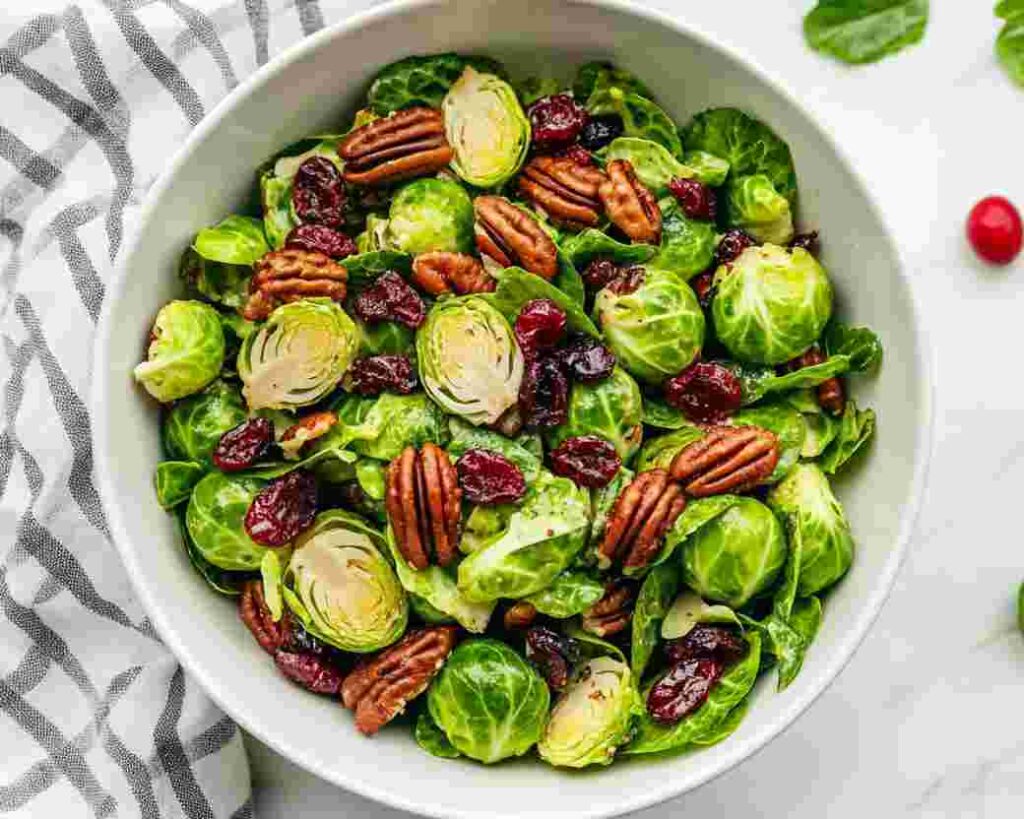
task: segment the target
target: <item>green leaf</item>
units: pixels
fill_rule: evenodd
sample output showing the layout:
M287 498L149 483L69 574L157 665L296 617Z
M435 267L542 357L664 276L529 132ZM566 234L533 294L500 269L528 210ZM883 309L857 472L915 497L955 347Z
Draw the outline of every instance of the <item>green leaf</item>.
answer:
M929 0L818 0L817 6L808 13L804 20L804 34L809 45L816 50L851 64L860 64L874 62L918 42L923 38L929 15Z
M1017 605L1017 625L1022 634L1024 634L1024 582L1022 582L1018 590Z
M644 580L637 597L633 615L631 637L631 669L638 683L641 679L659 639L661 624L682 585L681 574L677 565L667 563L655 567Z
M506 319L510 324L514 323L522 307L530 300L541 298L551 299L566 312L568 329L600 339L599 332L576 301L555 286L539 276L517 267L510 267L497 274L498 282L495 292L478 296L490 302Z
M853 400L848 400L842 417L839 422L839 429L835 438L829 445L819 459L820 466L827 474L834 474L846 464L871 438L874 432L876 423L875 415L872 410L858 410Z
M747 697L734 707L725 718L710 728L704 733L692 739L692 744L699 747L707 747L718 743L725 739L737 729L746 715L749 708L750 699Z
M719 517L742 501L741 496L725 494L695 500L689 503L666 536L660 552L646 569L651 570L667 562L683 542L701 528ZM632 573L626 570L627 575Z
M692 422L679 410L669 405L659 398L645 395L643 423L651 427L667 430L675 430L693 426Z
M523 106L527 107L541 98L558 94L562 87L559 81L551 77L543 77L531 76L512 84Z
M753 404L770 394L800 390L815 386L830 378L847 372L850 368L850 358L844 355L835 355L818 364L780 375L776 374L774 368L755 365L746 365L731 361L718 362L734 373L740 381L742 394L742 403L746 405Z
M179 524L179 530L191 564L196 571L210 587L221 594L234 597L239 595L245 582L254 577L253 573L248 572L230 571L219 568L205 559L196 546L185 524L185 516L184 507L180 507L175 516Z
M269 251L261 222L253 217L230 215L215 226L202 229L196 236L192 246L204 259L231 265L252 265Z
M583 270L596 258L608 259L620 265L633 264L641 264L651 258L658 251L654 246L643 244L623 244L596 228L587 228L579 233L570 235L561 242L561 251L571 264L578 270Z
M424 709L417 718L414 730L414 737L417 745L432 755L437 757L451 759L458 758L463 755L451 744L447 737L431 716L428 709Z
M472 449L486 449L500 454L517 466L523 474L525 480L529 484L536 480L543 464L542 444L539 437L534 433L524 432L515 438L509 438L485 427L477 427L460 418L453 416L448 419L451 438L447 448L450 455L456 459Z
M597 578L583 572L569 570L558 575L548 587L528 596L524 600L532 604L539 613L557 619L565 619L580 614L602 598L604 591L604 584Z
M375 250L353 255L345 258L342 262L348 274L349 281L356 285L370 283L383 273L387 271L395 271L406 277L411 273L413 257L409 254L401 252L388 250Z
M554 286L572 300L572 302L581 308L584 306L586 295L583 279L577 269L564 253L558 252L558 270L552 282Z
M617 68L609 62L594 61L583 64L579 67L572 87L574 97L581 102L585 102L596 92L614 86L650 99L655 97L644 83L628 71Z
M1024 14L1024 0L1000 0L995 9L995 15L1003 19L1008 20L1019 14Z
M713 222L688 218L674 197L665 197L657 203L662 215L662 237L659 252L648 263L648 267L668 271L688 280L708 269L714 259L717 240Z
M577 641L583 659L590 659L601 656L610 656L625 663L626 659L624 654L620 648L612 643L583 630L575 621L569 620L563 624L562 630L565 635Z
M682 153L682 145L674 123L666 112L648 98L617 86L610 86L606 88L597 88L587 101L587 109L593 115L617 114L623 122L623 132L626 136L646 139L661 145L673 155L679 157Z
M385 116L400 109L415 106L424 106L437 109L451 85L460 77L467 63L466 58L454 53L445 53L427 56L411 56L384 66L377 74L371 83L367 96L367 105L378 115Z
M845 355L850 359L850 372L865 373L877 369L881 362L883 354L882 345L877 335L867 327L859 326L851 326L833 319L826 328L823 335L824 350L828 356Z
M997 9L997 14L1005 18L1006 22L996 41L996 53L1006 73L1020 86L1024 86L1024 6L1019 2L1015 3L1011 0L1004 0Z
M159 504L165 509L170 509L188 500L191 494L192 489L205 473L205 468L197 463L189 461L165 461L158 464L155 473L155 488Z

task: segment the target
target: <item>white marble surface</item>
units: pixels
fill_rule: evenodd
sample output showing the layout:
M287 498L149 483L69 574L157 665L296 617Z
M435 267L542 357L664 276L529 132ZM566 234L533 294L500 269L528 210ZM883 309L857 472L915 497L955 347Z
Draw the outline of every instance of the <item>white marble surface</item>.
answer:
M998 271L976 263L962 239L964 216L975 200L991 192L1003 192L1024 207L1024 95L1001 74L991 53L997 26L989 0L937 0L924 44L875 66L851 70L824 60L804 47L799 25L810 0L713 0L706 2L659 0L650 4L685 16L698 26L747 52L796 91L859 160L904 248L931 330L937 386L935 448L926 500L911 548L887 605L859 651L833 686L783 735L740 767L686 796L636 815L649 819L673 816L861 819L866 816L1008 819L1024 816L1024 637L1014 629L1014 595L1024 575L1020 488L1024 482L1024 376L1019 357L1024 345L1024 262ZM259 819L333 816L396 819L403 815L322 783L250 739Z

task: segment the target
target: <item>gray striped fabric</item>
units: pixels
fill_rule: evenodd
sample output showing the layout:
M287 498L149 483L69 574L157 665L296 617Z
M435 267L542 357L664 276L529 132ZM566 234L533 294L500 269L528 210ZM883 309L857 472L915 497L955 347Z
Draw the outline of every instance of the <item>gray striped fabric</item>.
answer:
M0 289L0 378L0 606L0 812L33 817L252 817L249 775L239 730L194 685L159 641L133 595L112 543L93 481L90 424L85 403L90 377L92 337L110 272L150 184L190 130L217 101L272 54L368 2L336 2L329 11L314 0L86 0L74 5L36 0L0 12Z

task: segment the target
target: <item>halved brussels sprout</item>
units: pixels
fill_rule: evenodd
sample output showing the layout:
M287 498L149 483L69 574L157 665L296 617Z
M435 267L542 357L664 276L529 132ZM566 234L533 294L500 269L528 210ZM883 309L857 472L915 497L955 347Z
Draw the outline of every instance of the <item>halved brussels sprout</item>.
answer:
M593 659L584 665L553 707L546 727L537 747L540 758L556 767L582 768L595 764L605 765L610 764L618 747L628 740L634 716L643 708L628 665L614 658L605 656Z
M190 461L209 467L213 451L223 434L246 420L247 412L239 388L225 381L217 380L202 392L177 402L167 411L163 422L162 441L166 454L171 460Z
M188 396L204 388L219 375L225 351L225 340L222 325L217 311L208 304L190 300L175 300L165 305L158 313L153 326L146 361L137 365L134 370L134 378L158 401L165 403Z
M463 642L454 650L429 688L427 699L430 715L454 748L466 756L487 764L526 753L541 737L547 718L551 698L546 683L528 663L507 645L491 639L472 639Z
M595 311L609 346L616 355L620 364L636 378L649 384L658 385L668 378L677 374L692 362L701 348L704 340L705 322L698 300L686 281L671 272L647 268L642 284L635 291L621 295L606 287L596 295Z
M238 372L243 384L243 394L251 410L265 408L288 409L302 407L316 402L333 390L354 359L359 343L359 335L355 324L338 304L327 299L308 299L277 307L256 333L244 341L238 357Z
M289 608L313 635L344 651L367 653L391 644L401 636L407 624L408 605L404 591L391 566L382 553L383 537L356 516L336 508L318 515L312 527L295 540L293 552L282 578L284 599Z
M463 187L455 181L438 178L417 179L400 188L391 203L384 241L386 247L411 254L418 254L431 251L470 252L474 249L474 213L471 199Z
M252 265L269 251L261 221L251 217L231 215L216 225L199 231L189 249L183 254L180 271L190 286L207 299L230 308L240 308L248 298L248 287L252 274Z
M608 378L592 384L577 382L573 384L570 396L567 422L553 429L549 438L552 449L568 438L585 435L596 435L613 444L623 462L629 462L639 448L643 433L642 423L643 405L640 390L633 378L621 368L616 367Z
M701 527L684 542L682 554L684 581L703 598L724 603L733 608L740 608L756 596L770 588L777 578L786 560L787 548L781 525L770 509L752 498L740 497L723 513Z
M470 296L443 300L435 304L417 335L417 352L420 380L430 397L446 411L462 417L476 425L494 423L510 407L517 403L524 365L522 354L517 345L511 328L500 312L482 297Z
M788 244L794 235L793 219L789 201L777 191L768 177L761 173L732 180L726 188L726 213L729 226L743 229L760 242L768 242L780 245Z
M229 475L215 471L208 474L193 487L186 513L186 526L196 549L207 562L219 568L234 571L256 571L267 549L250 538L244 527L244 518L253 499L266 486L266 481L240 475Z
M712 305L715 333L731 354L742 361L763 364L781 364L798 356L817 340L832 313L832 288L826 272L810 253L799 247L790 251L775 245L768 244L748 248L731 264L720 267L715 276L716 293Z
M511 86L499 77L467 67L446 95L442 104L447 138L454 152L451 168L470 185L482 188L496 187L511 178L523 164L530 144L530 125Z

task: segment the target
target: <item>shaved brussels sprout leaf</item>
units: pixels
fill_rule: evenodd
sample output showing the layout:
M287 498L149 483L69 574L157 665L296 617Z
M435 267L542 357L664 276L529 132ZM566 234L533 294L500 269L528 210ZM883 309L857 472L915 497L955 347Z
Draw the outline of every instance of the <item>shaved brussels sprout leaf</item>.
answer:
M426 599L414 594L410 593L409 598L410 608L414 614L426 623L435 625L450 624L457 622L453 618L431 605Z
M668 193L668 184L675 178L693 178L697 176L694 170L683 163L668 149L662 144L646 139L629 136L623 136L612 140L599 154L606 162L618 159L629 161L637 177L657 199L663 197Z
M484 449L499 453L517 466L523 474L527 484L532 484L539 476L543 463L543 453L541 441L536 433L524 432L515 438L508 438L492 430L474 426L462 419L454 416L448 419L451 438L447 447L449 455L455 460L471 449Z
M572 87L574 97L581 102L586 102L594 92L612 86L616 86L626 91L638 94L649 99L654 99L653 95L649 89L641 80L631 73L625 70L617 68L610 63L601 61L593 61L583 64L578 69Z
M757 426L768 430L776 435L780 448L780 457L774 470L765 483L776 483L787 475L801 457L807 434L807 426L802 415L785 401L774 401L740 410L732 417L731 423L736 426Z
M194 569L213 590L223 595L233 597L240 595L243 585L254 576L252 573L239 571L227 571L207 561L192 539L186 524L186 513L184 507L178 506L175 516L189 560Z
M637 597L633 615L631 634L631 667L637 682L641 680L659 639L662 623L682 585L682 581L678 565L664 563L651 570L644 580Z
M841 421L822 411L811 387L800 390L781 395L781 400L785 401L800 413L805 425L804 443L800 453L801 458L811 460L821 455L838 434Z
M414 730L414 737L417 744L428 753L437 757L449 759L459 758L463 755L454 747L430 715L429 710L424 709L417 717Z
M158 464L155 471L154 481L158 502L164 509L170 509L188 500L195 485L205 474L205 468L199 464L189 461L165 461Z
M348 274L348 281L354 285L372 282L381 274L388 271L395 271L406 277L411 273L413 256L408 253L392 250L373 250L346 257L342 262Z
M595 259L607 259L621 265L634 264L641 264L654 256L657 250L654 246L643 244L624 244L596 228L587 228L579 233L571 234L561 242L561 250L571 264L578 270L584 270Z
M641 472L656 468L668 469L676 456L683 448L703 437L704 431L692 424L688 424L666 434L654 437L649 437L642 445L636 465L637 472Z
M263 588L264 600L274 622L279 622L283 614L282 580L284 569L282 557L286 563L290 555L290 550L282 550L284 555L279 554L279 549L266 550L260 565L260 572Z
M555 287L563 293L575 304L580 308L584 306L586 295L585 287L582 277L574 265L563 252L558 251L558 269L552 281Z
M682 145L675 126L670 117L655 103L645 97L617 86L597 87L587 101L586 105L589 112L595 116L615 114L622 119L624 135L649 140L663 146L674 156L680 156L682 152Z
M683 412L669 405L663 399L652 396L644 396L643 401L644 410L643 421L647 426L665 430L676 430L693 425Z
M843 415L840 419L836 436L820 456L818 462L826 473L834 475L860 451L873 436L876 420L873 410L858 410L853 400L848 400Z
M609 377L595 383L576 382L572 384L566 422L553 429L548 436L549 447L554 448L569 438L580 436L597 436L611 443L624 463L628 463L638 451L642 437L642 399L639 387L631 376L623 369L616 367Z
M687 218L676 198L666 197L657 202L662 214L662 236L660 250L648 263L648 267L666 270L688 280L708 269L714 260L717 238L712 222Z
M826 327L823 338L823 347L828 356L844 355L850 359L850 371L860 373L875 371L881 363L883 352L881 343L877 335L867 327L851 326L833 319Z
M759 632L764 640L764 652L772 658L777 671L777 690L782 691L797 677L801 669L807 652L820 626L822 615L822 606L817 597L811 596L794 601L789 616L784 618L774 612L762 621L757 621L741 614L740 618L746 626Z
M568 570L556 576L549 586L524 598L525 601L531 603L539 613L557 619L565 619L581 613L600 600L604 593L604 585L599 579L584 572Z
M158 312L151 331L146 360L134 367L134 377L158 402L167 403L197 393L219 376L225 352L225 338L219 315L210 305L195 300L176 300L168 303Z
M667 562L679 546L700 529L710 523L741 502L741 496L725 494L695 500L689 503L666 536L660 552L648 566L648 571Z
M916 43L923 38L929 15L929 0L818 0L817 5L804 17L804 33L807 43L815 50L850 64L861 64L874 62Z
M730 370L740 381L743 405L754 404L769 395L805 389L816 386L832 377L844 374L850 369L850 359L844 355L835 355L828 358L824 362L779 375L772 367L742 364L734 361L719 361L720 364Z
M517 267L511 267L497 273L498 283L495 292L476 297L486 300L499 310L510 324L514 323L523 306L530 300L543 298L551 299L566 312L568 329L574 332L599 338L600 334L586 314L576 302L552 284L540 277Z

